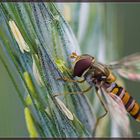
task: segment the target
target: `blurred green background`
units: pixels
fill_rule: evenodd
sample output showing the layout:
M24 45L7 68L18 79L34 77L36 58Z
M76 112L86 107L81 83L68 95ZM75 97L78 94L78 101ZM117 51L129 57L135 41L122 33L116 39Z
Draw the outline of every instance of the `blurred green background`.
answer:
M0 137L23 137L28 136L27 130L25 124L23 108L20 100L17 95L12 83L4 67L0 61L0 114ZM106 9L106 15L109 15L111 11L115 13L114 17L108 22L114 23L114 18L115 20L115 24L110 25L117 30L117 34L115 35L116 39L116 43L119 39L120 43L118 43L118 44L123 46L120 52L118 53L120 53L122 57L132 53L139 52L140 52L140 4L136 4L116 3L105 3ZM126 80L124 80L126 85L127 89L136 100L140 103L140 94L139 90L140 90L139 82L134 82ZM135 137L140 137L140 123L137 122L131 118L130 117L132 130ZM0 51L0 56L2 53L0 49Z

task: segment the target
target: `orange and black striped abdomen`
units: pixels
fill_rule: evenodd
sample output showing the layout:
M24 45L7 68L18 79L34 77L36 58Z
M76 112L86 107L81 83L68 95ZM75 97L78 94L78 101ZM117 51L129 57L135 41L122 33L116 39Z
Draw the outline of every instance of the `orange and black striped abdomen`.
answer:
M115 83L112 83L107 87L106 88L107 91L112 93L118 96L122 101L128 113L134 118L138 121L140 121L140 107L138 103L133 99L133 97L129 95L129 94L123 87L119 86Z

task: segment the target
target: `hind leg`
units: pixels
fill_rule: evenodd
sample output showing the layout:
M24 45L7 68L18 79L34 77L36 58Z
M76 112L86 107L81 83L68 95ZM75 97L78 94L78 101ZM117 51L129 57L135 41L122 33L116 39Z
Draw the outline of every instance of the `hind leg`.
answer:
M93 131L93 135L94 135L98 125L101 119L102 119L107 115L108 111L108 110L103 101L101 97L98 92L98 88L96 86L95 91L96 89L96 94L98 97L101 104L105 111L105 113L98 117L96 121L95 126Z

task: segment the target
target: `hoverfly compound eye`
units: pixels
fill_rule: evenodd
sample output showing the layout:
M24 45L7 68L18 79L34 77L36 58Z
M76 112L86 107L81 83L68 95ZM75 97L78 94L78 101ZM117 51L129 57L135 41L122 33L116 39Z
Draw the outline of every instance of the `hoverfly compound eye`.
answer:
M90 67L95 60L94 57L93 57L89 55L83 54L85 55L78 56L78 58L75 63L73 73L74 78L76 76L81 77L84 72Z

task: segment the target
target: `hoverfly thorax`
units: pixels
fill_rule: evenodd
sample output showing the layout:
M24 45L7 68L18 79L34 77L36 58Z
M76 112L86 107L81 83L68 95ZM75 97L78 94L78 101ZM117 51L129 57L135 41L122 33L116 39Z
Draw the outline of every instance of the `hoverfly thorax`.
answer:
M72 53L71 58L75 58L73 72L73 73L74 78L76 76L81 77L86 70L90 68L95 61L95 58L89 55L85 54L79 56L75 53Z

